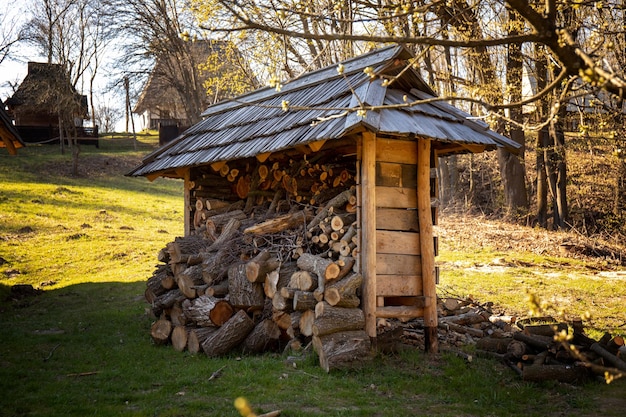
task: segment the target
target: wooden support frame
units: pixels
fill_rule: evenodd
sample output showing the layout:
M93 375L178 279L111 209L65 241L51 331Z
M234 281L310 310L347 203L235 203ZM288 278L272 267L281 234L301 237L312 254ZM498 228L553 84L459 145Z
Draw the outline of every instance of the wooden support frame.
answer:
M361 160L361 171L360 175L361 183L361 222L362 226L361 241L361 255L363 276L362 307L365 318L365 330L371 338L376 338L377 334L376 325L377 296L376 291L377 287L376 278L376 157L376 134L368 131L362 133Z
M417 171L417 208L418 214L422 272L423 288L423 293L426 300L424 311L425 343L425 351L432 353L438 353L438 334L437 330L438 322L436 296L436 279L434 257L433 224L431 208L430 183L431 179L430 170L431 143L430 139L417 138L417 145L418 164Z

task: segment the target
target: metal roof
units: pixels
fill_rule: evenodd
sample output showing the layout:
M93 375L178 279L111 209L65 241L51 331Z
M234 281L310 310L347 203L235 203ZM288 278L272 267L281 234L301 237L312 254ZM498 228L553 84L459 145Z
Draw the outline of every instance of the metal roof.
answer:
M263 88L211 106L202 115L204 119L184 132L177 138L147 156L141 165L126 175L135 176L151 176L177 169L257 156L264 153L280 151L316 141L338 139L361 126L379 134L428 137L436 141L484 146L488 149L503 146L515 151L521 147L517 143L489 129L487 124L472 119L470 115L443 101L420 103L419 100L435 98L435 94L413 69L399 73L408 59L412 58L411 52L400 46L392 45L344 62L344 74L339 74L335 65L308 73L277 88ZM381 76L398 74L399 78L388 86ZM355 112L363 105L371 108L363 115ZM370 66L377 77L371 77L363 71ZM402 106L415 101L419 103L412 106Z

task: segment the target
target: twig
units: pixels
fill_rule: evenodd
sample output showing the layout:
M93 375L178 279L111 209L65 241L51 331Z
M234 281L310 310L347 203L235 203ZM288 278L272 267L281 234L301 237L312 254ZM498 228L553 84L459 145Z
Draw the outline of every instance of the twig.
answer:
M211 374L211 375L208 379L209 381L215 379L216 379L221 376L222 370L228 365L225 365L219 369Z
M47 362L52 357L55 350L59 347L60 347L60 344L58 344L52 348L47 357L42 360L45 362Z

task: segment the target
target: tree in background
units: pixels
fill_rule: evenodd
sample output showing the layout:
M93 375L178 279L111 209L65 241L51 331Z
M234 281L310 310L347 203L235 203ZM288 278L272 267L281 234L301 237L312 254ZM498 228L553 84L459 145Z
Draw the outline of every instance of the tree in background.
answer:
M350 1L306 2L294 0L279 0L268 2L261 0L217 0L210 3L209 12L197 15L202 28L236 37L272 39L273 43L256 43L256 50L271 50L264 62L275 71L274 78L283 79L323 63L321 59L344 58L380 43L395 42L410 46L425 64L422 68L426 77L441 91L450 91L449 95L441 97L480 113L491 122L494 128L525 145L527 133L539 134L543 145L537 151L537 159L542 158L540 180L545 182L539 197L550 196L555 226L564 227L568 223L567 171L563 125L568 104L579 95L597 95L599 90L622 98L626 90L621 57L623 53L624 15L621 2L583 2L579 0L550 0L540 3L526 0L414 1ZM507 210L514 215L526 211L528 206L523 159L500 151L499 160ZM192 0L196 11L207 3ZM523 73L529 87L522 95ZM454 89L441 86L454 80ZM542 55L533 60L533 51L540 51ZM527 114L528 107L535 109L535 116ZM540 211L548 207L539 199ZM545 67L545 75L535 72Z
M47 57L48 64L60 65L63 82L48 86L48 91L44 94L54 98L54 109L58 115L60 140L63 151L66 139L72 151L72 175L78 175L78 159L80 152L77 127L82 126L82 120L88 116L87 106L79 92L88 84L91 91L98 71L98 58L103 51L106 40L106 34L103 10L97 0L43 0L32 4L32 17L27 26L26 36L29 42L39 48L40 52Z

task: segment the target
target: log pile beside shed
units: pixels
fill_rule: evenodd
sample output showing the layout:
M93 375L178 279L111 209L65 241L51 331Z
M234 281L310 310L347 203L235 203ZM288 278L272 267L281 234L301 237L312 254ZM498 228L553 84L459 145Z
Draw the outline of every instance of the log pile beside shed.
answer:
M156 319L150 331L156 344L171 343L175 349L216 356L235 350L252 353L276 350L290 343L303 344L312 342L325 370L345 367L370 356L370 339L364 330L364 317L360 300L362 279L358 269L359 231L357 218L355 158L337 158L334 153L320 153L316 162L287 160L287 165L258 163L253 166L209 167L193 181L192 196L193 231L188 236L177 238L159 252L159 266L148 281L145 296ZM208 181L213 185L209 190L203 187ZM216 189L221 190L220 199L214 194Z

